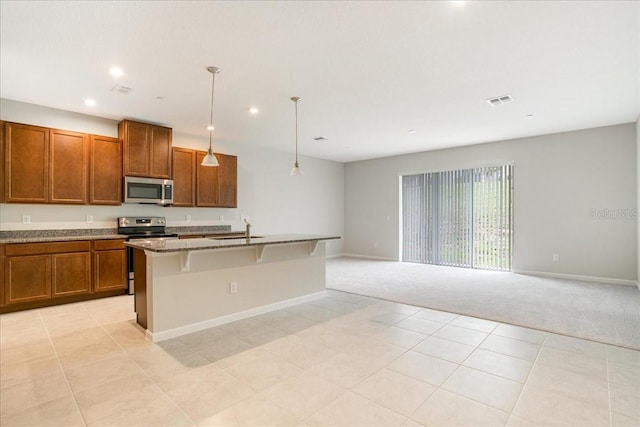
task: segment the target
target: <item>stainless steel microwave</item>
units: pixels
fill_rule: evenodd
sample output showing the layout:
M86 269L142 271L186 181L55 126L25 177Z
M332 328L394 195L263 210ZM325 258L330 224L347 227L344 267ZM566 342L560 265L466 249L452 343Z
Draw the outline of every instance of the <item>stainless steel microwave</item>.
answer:
M169 180L152 178L132 177L124 177L124 203L131 203L169 205L173 203L173 181Z

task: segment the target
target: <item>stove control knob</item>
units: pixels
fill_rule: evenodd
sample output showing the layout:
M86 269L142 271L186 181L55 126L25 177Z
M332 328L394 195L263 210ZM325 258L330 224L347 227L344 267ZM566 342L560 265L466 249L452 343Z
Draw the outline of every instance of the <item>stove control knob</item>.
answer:
M129 224L129 220L127 219L122 219L121 221L123 225L127 225Z
M160 225L163 225L165 221L164 219L159 219L158 222Z

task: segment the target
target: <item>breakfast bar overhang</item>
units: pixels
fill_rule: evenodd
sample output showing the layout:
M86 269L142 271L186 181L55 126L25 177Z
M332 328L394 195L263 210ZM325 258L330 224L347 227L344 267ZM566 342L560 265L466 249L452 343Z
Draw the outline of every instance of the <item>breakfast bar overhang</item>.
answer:
M308 301L325 294L326 266L325 251L326 241L341 237L300 234L287 234L259 237L227 239L206 238L196 239L148 241L134 241L125 243L134 249L135 307L138 323L145 328L148 339L157 342Z

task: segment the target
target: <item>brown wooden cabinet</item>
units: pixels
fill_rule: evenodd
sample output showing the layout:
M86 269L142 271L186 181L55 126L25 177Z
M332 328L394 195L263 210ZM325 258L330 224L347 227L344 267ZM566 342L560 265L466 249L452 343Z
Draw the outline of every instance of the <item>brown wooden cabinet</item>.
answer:
M54 203L77 204L86 204L87 198L88 178L87 174L88 158L88 135L81 133L51 129L49 140L49 176L48 180L49 190L49 202Z
M5 175L5 122L0 121L0 203L6 202L5 189L6 176ZM1 285L0 289L2 289ZM0 297L2 296L0 293ZM2 301L1 297L0 301Z
M193 207L196 203L195 190L196 192L196 151L194 150L178 147L173 147L173 165L174 199L173 206L180 207Z
M237 156L215 153L219 163L219 167L207 167L201 166L202 159L206 156L208 152L178 147L173 147L173 156L174 206L188 207L192 206L203 207L224 207L233 208L237 207Z
M91 291L91 257L89 252L81 252L77 253L69 253L55 254L51 255L51 266L52 288L51 286L52 297L59 297L82 294L89 294Z
M93 242L93 288L94 292L99 292L126 289L127 285L127 265L126 250L124 244L124 240L99 240Z
M82 294L89 294L91 290L91 274L90 241L74 241L72 242L24 243L6 244L4 264L5 270L5 305L30 303L60 297Z
M86 134L6 122L4 126L4 194L6 202L29 203L47 203L84 204L87 200L87 188L88 138Z
M101 136L91 135L90 140L89 181L89 203L103 205L118 205L122 203L122 143L119 139Z
M98 297L124 294L127 286L127 270L126 251L123 239L107 239L91 241L75 241L32 243L12 243L0 245L0 260L3 266L2 285L0 304L3 308L2 312L20 310Z
M218 171L218 206L233 208L237 207L237 157L223 154L216 154L219 164Z
M7 257L5 261L5 299L6 305L22 303L27 303L42 300L46 300L51 298L51 259L50 255L35 255L33 256L23 256Z
M47 203L49 199L48 191L49 169L49 144L50 130L47 128L6 122L4 126L4 138L5 171L4 179L6 202L31 203Z
M201 151L197 151L196 156L196 205L199 207L218 207L218 201L219 187L218 182L218 173L219 167L209 167L201 166L201 162L208 152ZM215 157L219 157L217 153Z
M172 140L172 129L160 126L126 120L119 122L118 131L119 138L123 140L123 170L124 176L135 176L171 179L171 172L172 154L171 150Z

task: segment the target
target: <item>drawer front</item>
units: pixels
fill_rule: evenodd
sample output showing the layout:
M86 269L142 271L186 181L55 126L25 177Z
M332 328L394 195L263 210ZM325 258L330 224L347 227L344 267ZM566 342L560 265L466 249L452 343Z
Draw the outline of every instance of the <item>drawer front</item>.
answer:
M120 240L121 239L116 239L112 240L97 240L93 242L94 250L98 251L103 250L111 250L124 249L125 247L124 243L125 241L124 239Z
M27 255L44 254L61 253L90 251L91 247L90 241L74 241L70 242L32 243L21 243L7 244L5 250L6 256Z

